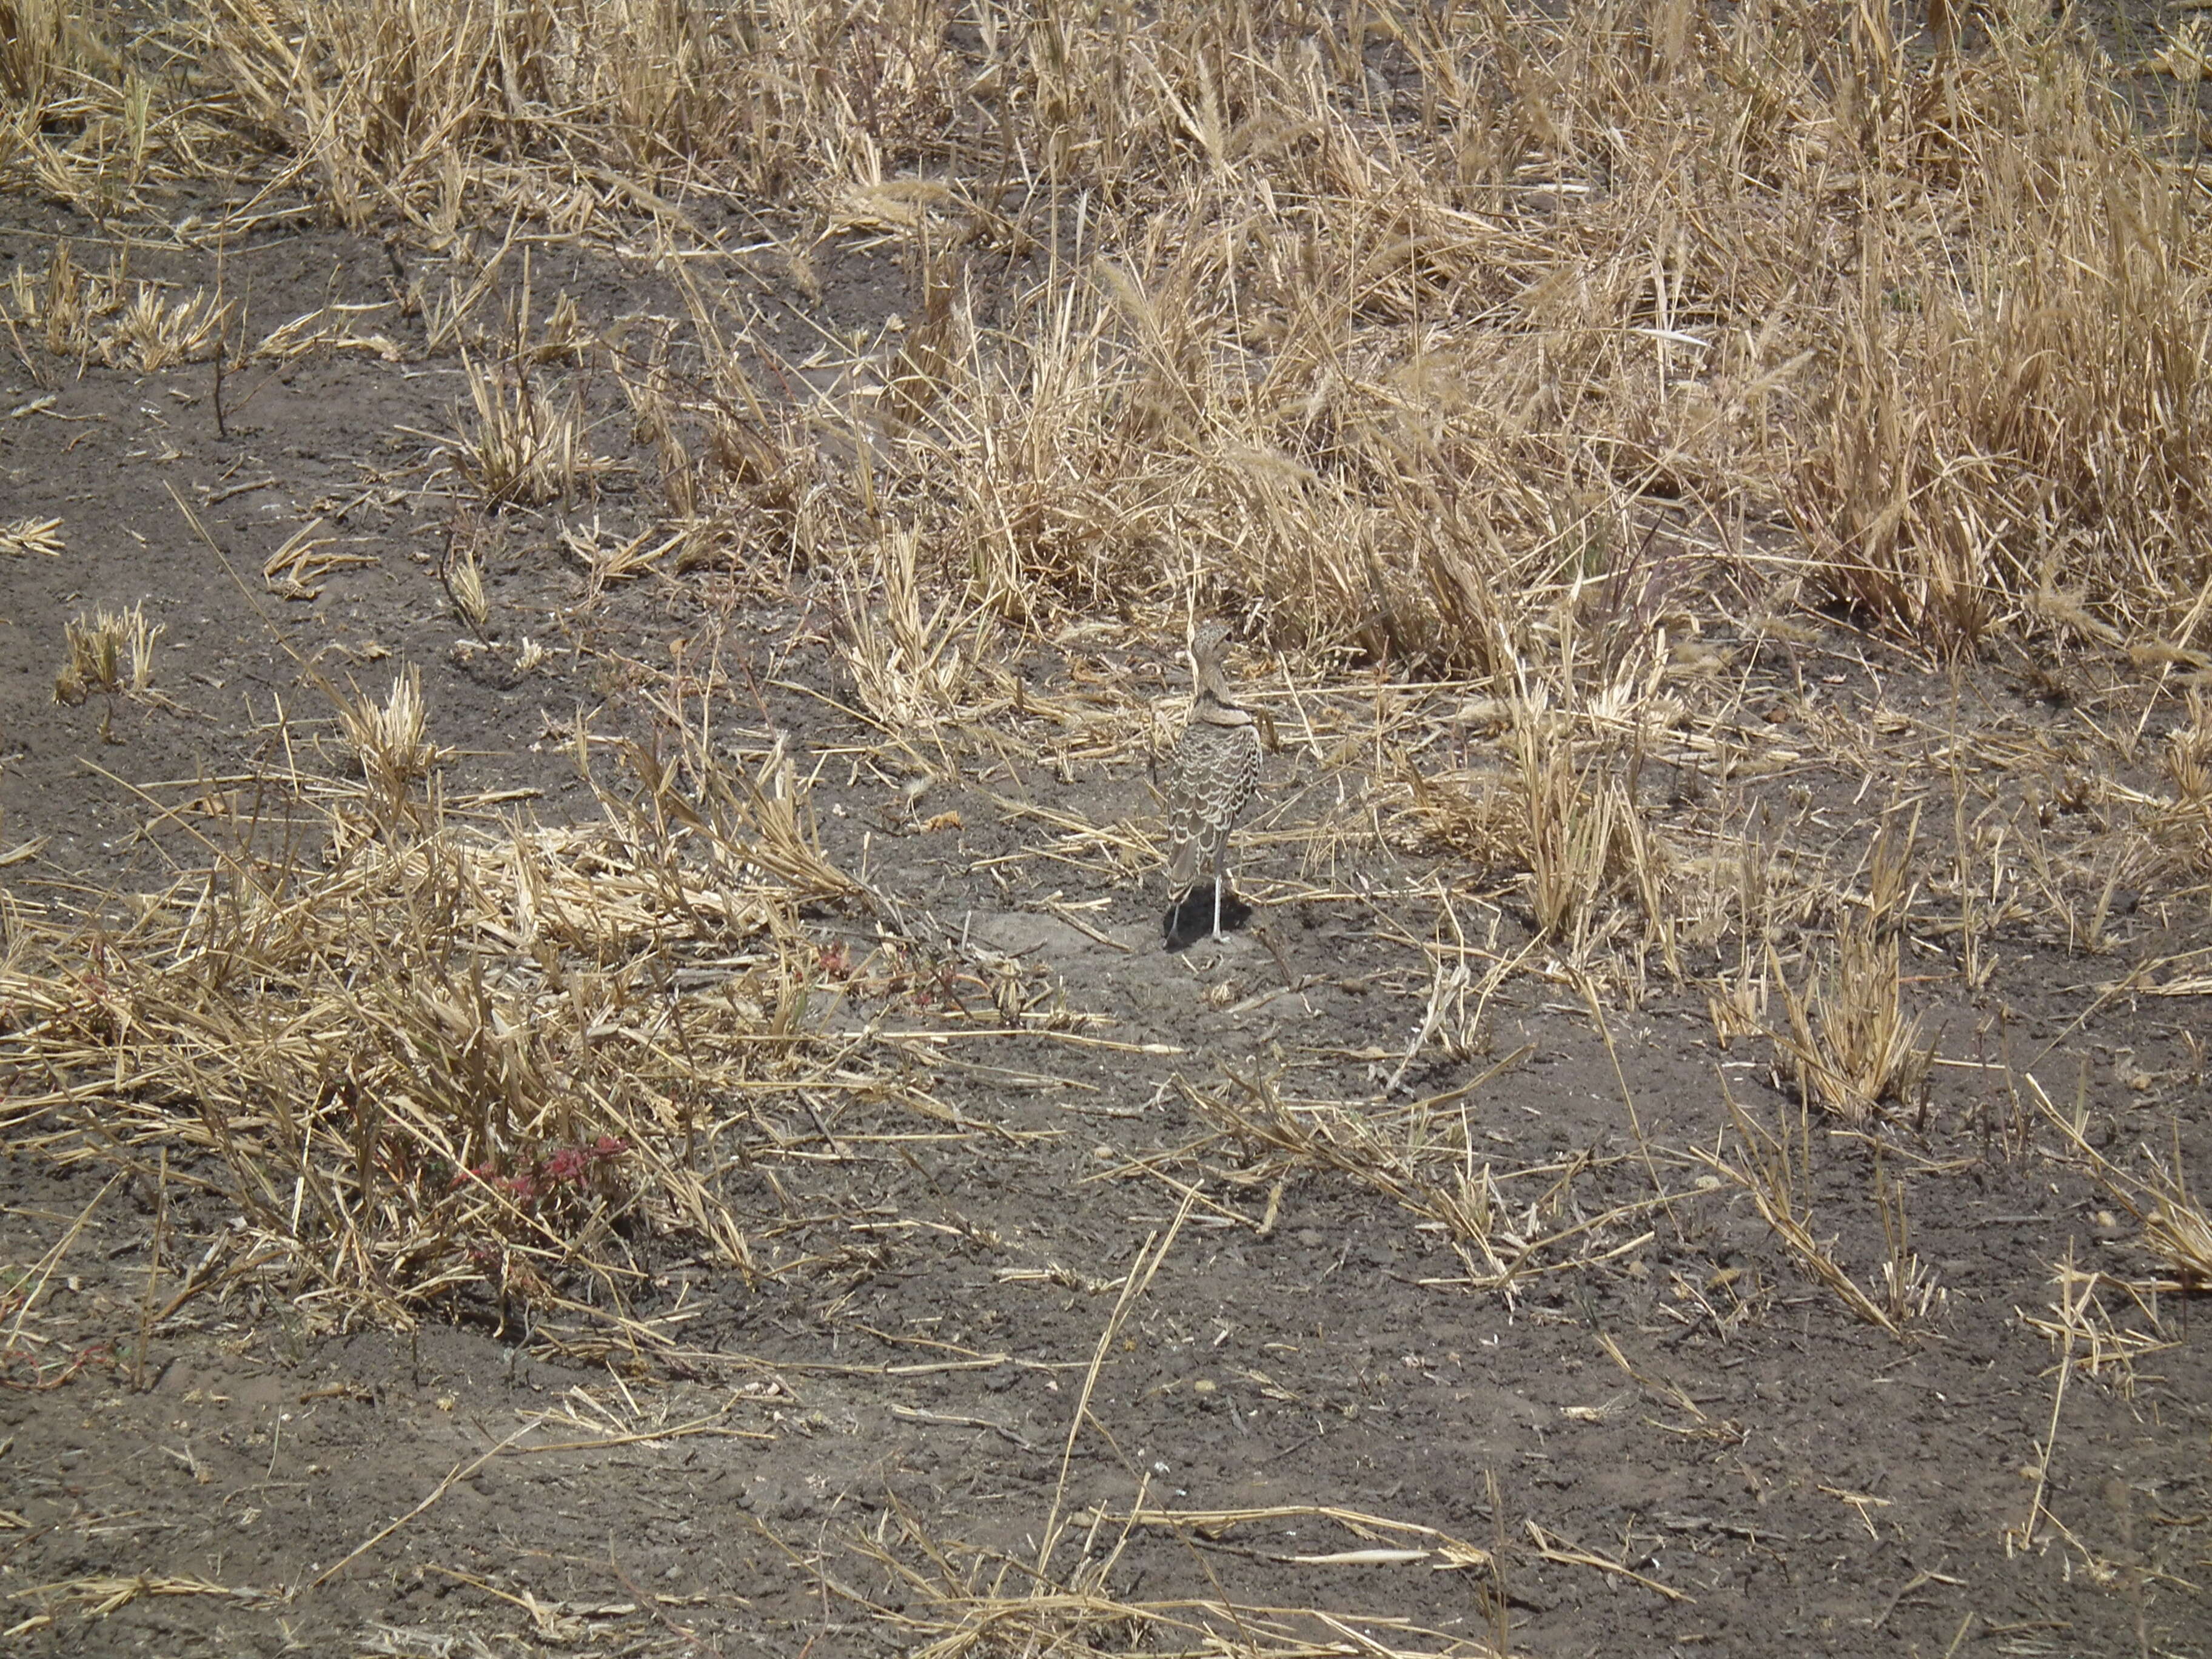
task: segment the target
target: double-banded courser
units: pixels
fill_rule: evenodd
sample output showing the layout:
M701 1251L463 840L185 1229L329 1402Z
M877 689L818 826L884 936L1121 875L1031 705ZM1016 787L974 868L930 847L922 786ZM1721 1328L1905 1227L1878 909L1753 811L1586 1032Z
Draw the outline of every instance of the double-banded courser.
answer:
M1228 629L1217 621L1200 625L1191 644L1195 690L1192 709L1175 751L1168 787L1170 879L1178 902L1203 868L1210 872L1213 887L1212 938L1221 939L1222 898L1230 880L1229 840L1257 781L1262 748L1254 714L1236 702L1227 682L1224 661Z

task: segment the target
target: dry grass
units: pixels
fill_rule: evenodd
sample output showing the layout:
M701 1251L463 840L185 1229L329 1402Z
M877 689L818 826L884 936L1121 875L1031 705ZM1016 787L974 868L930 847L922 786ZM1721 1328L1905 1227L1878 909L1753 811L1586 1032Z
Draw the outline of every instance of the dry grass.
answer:
M156 374L174 363L201 362L210 358L221 349L233 308L200 290L175 301L166 301L159 289L142 283L135 298L125 307L100 344L103 354L110 363L126 362L145 374Z
M1273 1186L1269 1218L1287 1181L1314 1173L1347 1179L1393 1201L1445 1241L1459 1260L1463 1273L1424 1282L1503 1294L1510 1301L1531 1281L1547 1275L1586 1271L1632 1255L1655 1236L1643 1223L1672 1195L1589 1206L1577 1184L1613 1161L1587 1156L1501 1172L1480 1157L1472 1115L1487 1085L1528 1057L1524 1047L1460 1088L1394 1109L1376 1102L1286 1101L1271 1079L1231 1073L1227 1088L1212 1091L1181 1085L1183 1097L1241 1154L1234 1169L1206 1170L1232 1187ZM1272 1229L1272 1218L1256 1224L1218 1205L1209 1206L1264 1231ZM1115 1174L1156 1173L1141 1164Z
M120 250L16 261L0 320L49 398L71 362L151 374L198 362L278 372L324 351L457 359L465 384L425 470L459 497L438 575L460 623L487 641L505 539L568 548L603 589L711 568L720 598L812 586L852 708L876 733L839 758L884 781L897 832L959 827L921 803L951 780L1036 832L971 874L1035 863L1111 891L1157 869L1151 822L1001 794L992 769L1123 769L1158 726L1144 653L1205 612L1236 620L1254 702L1284 740L1249 836L1256 898L1346 911L1407 948L1399 1030L1358 1059L1373 1079L1299 1093L1279 1055L1176 1084L1200 1138L1099 1174L1173 1192L1185 1217L1265 1239L1305 1182L1356 1189L1442 1248L1429 1289L1504 1301L1646 1268L1662 1224L1690 1243L1700 1205L1740 1203L1832 1307L1899 1341L1945 1316L1890 1146L1878 1146L1853 1261L1812 1201L1832 1143L1928 1129L1942 981L1983 991L2018 938L2106 952L2118 894L2212 874L2212 718L2203 700L2211 228L2195 171L2132 124L2105 65L2032 6L1999 3L1978 47L1900 40L1882 8L1821 1L1414 9L959 7L933 0L711 7L691 0L185 0L166 23L0 0L0 183L192 252L308 216L388 238L391 307L325 305L233 348L234 295L145 282ZM832 914L872 921L893 981L928 988L963 1037L1074 1036L1091 1021L1020 958L947 947L954 932L823 852L801 753L779 736L729 762L723 636L702 626L652 690L654 744L568 728L599 817L550 829L453 799L418 674L332 693L335 722L240 796L164 815L200 852L135 918L7 911L0 1048L11 1148L218 1194L246 1221L191 1271L147 1288L138 1339L196 1296L291 1296L318 1322L493 1316L577 1354L669 1349L678 1328L637 1311L659 1233L736 1274L778 1273L730 1175L787 1152L763 1103L800 1104L841 1165L817 1095L902 1099L933 1062L927 1044L832 1025L855 975ZM1200 1540L1295 1511L1350 1528L1353 1547L1305 1560L1498 1573L1496 1547L1344 1511L1103 1510L1070 1519L1064 1478L1031 1559L938 1538L893 1503L857 1549L896 1595L845 1595L900 1645L938 1657L1060 1652L1474 1653L1473 1643L1316 1609L1139 1597L1115 1582L1135 1539ZM2187 700L2172 733L2038 744L1897 712L1850 730L1814 689L1867 669L1820 653L1813 607L1892 638L1915 665L2003 652L2056 700L2085 661ZM2052 1420L2075 1371L2125 1390L2165 1338L2156 1297L2212 1288L2212 1230L2174 1152L2109 1157L2056 1112L2071 1158L2137 1220L2155 1279L2060 1273L2051 1314L2022 1316L2060 1349ZM1595 1017L1638 1154L1493 1155L1492 1012L1510 988ZM1729 1128L1692 1152L1650 1143L1613 1033L1658 982L1703 994L1720 1048L1756 1037L1798 1098L1771 1127L1730 1099ZM819 300L818 267L865 245L904 263L908 313L779 358L733 271ZM72 623L58 696L152 698L157 632L137 611ZM567 243L623 259L655 293L596 331L568 295L537 305L529 248ZM1729 1339L1774 1298L1736 1270L1674 1273L1660 1312ZM64 1376L31 1326L51 1261L4 1289L9 1364ZM270 591L303 599L340 562L313 523L266 560ZM1675 1591L1529 1520L1534 1557ZM1166 1246L1131 1270L1070 1425L1070 1459L1120 1318ZM1899 803L1869 846L1820 822L1842 800ZM164 190L222 173L241 187L186 222ZM58 521L0 527L0 553L62 555ZM1745 1435L1631 1370L1702 1439ZM1413 1099L1404 1081L1441 1053L1469 1082ZM1224 979L1205 992L1215 1013L1273 997ZM56 1607L124 1592L91 1579L46 1587ZM1055 890L1038 907L1122 951ZM544 647L483 645L526 675ZM1115 1289L1052 1263L1042 1283Z
M1407 1565L1434 1569L1487 1569L1489 1553L1435 1531L1358 1513L1301 1507L1218 1513L1166 1511L1138 1506L1127 1515L1093 1515L1080 1541L1085 1559L1064 1583L998 1553L933 1536L896 1502L855 1551L897 1590L880 1601L859 1597L842 1583L834 1588L918 1654L945 1659L1065 1652L1109 1655L1233 1652L1256 1659L1321 1659L1354 1650L1376 1659L1495 1659L1503 1649L1419 1626L1402 1618L1313 1607L1249 1605L1225 1598L1134 1599L1111 1587L1133 1536L1147 1528L1188 1529L1216 1538L1243 1522L1326 1519L1370 1544L1339 1553L1278 1558L1289 1565L1319 1564Z
M2021 1324L2048 1340L2061 1352L2060 1365L2069 1365L2081 1376L2110 1385L2123 1399L2135 1399L2138 1384L2137 1361L2179 1346L2167 1334L2158 1315L2159 1286L2133 1282L2079 1268L2070 1258L2053 1265L2053 1285L2057 1295L2041 1313L2021 1312ZM2108 1297L2118 1307L2118 1314L2107 1304Z
M210 0L196 23L249 119L267 142L292 149L338 216L355 226L394 212L450 235L491 198L514 189L557 191L540 203L556 217L586 224L612 200L633 208L665 176L707 161L757 167L757 140L775 149L774 97L762 84L780 65L745 63L756 49L744 24L717 23L695 7L624 0L609 5L548 0L489 9L459 0L371 0L334 9L279 0Z
M929 605L925 597L916 537L910 532L892 534L878 549L867 578L844 585L839 646L860 706L885 732L902 738L925 740L944 728L974 724L1011 711L1016 703L1013 681L996 659L998 629L988 611L973 611L945 596Z
M2212 1214L2191 1189L2178 1144L2166 1155L2142 1146L2133 1160L2118 1162L2089 1143L2086 1112L2059 1109L2031 1076L2028 1080L2045 1121L2059 1132L2069 1158L2078 1162L2141 1228L2140 1244L2158 1262L2168 1288L2185 1291L2212 1291Z
M811 1077L843 1090L814 1054L809 989L819 956L793 914L802 896L857 890L807 843L804 792L775 758L757 776L724 777L702 747L621 792L604 785L605 822L567 830L469 827L448 812L416 677L408 671L381 702L342 699L340 732L365 781L270 775L251 818L207 829L210 860L125 928L31 917L12 930L0 1064L48 1086L17 1090L6 1114L11 1142L65 1164L88 1161L146 1173L158 1148L177 1151L171 1178L220 1190L248 1221L223 1260L185 1287L185 1294L279 1277L307 1288L307 1305L342 1321L362 1310L405 1325L426 1305L487 1296L595 1341L658 1340L623 1318L629 1230L685 1231L738 1272L751 1270L746 1228L711 1177L753 1134L748 1099L765 1079Z
M1475 8L1360 21L1236 4L1130 20L1060 12L971 25L949 7L873 0L854 12L547 0L489 9L458 0L203 0L163 33L106 40L51 6L15 6L2 75L23 110L2 166L106 211L222 152L355 226L386 222L435 252L466 250L477 226L526 218L556 234L607 237L642 215L676 244L698 241L685 202L717 197L786 204L831 232L870 232L912 252L921 311L900 337L859 349L819 423L860 437L878 470L849 503L922 532L932 567L1009 616L1150 600L1233 604L1269 634L1498 672L1563 591L1650 623L1720 569L1760 569L1786 528L1807 552L1775 567L1795 586L1945 650L2002 634L2174 637L2192 603L2207 494L2199 461L2208 243L2202 210L2085 55L2031 8L2004 8L1973 52L1905 44L1875 9L1769 0L1720 21L1679 0L1633 15L1582 5L1559 17ZM494 501L548 501L571 489L567 407L506 370L478 369L464 463ZM216 313L118 294L132 337L170 356L206 350ZM760 438L759 410L714 361L684 409L713 404ZM1045 252L1040 282L987 293L982 248ZM201 95L137 64L182 41L213 72ZM692 513L696 444L668 449L671 507ZM852 522L830 538L872 548L884 526ZM70 295L40 313L66 339ZM750 459L749 489L788 469Z
M21 519L0 526L0 551L15 556L38 556L58 558L65 550L66 543L63 532L63 522L58 517L41 520Z
M427 714L422 697L419 670L410 664L396 678L381 704L359 698L342 698L337 710L341 734L386 821L390 821L404 806L414 787L427 780L442 756L426 737Z
M453 447L459 471L487 504L532 506L574 498L580 481L603 468L585 447L582 414L574 398L540 386L527 368L489 367L471 361L465 364L473 419L464 418L464 429Z
M1875 1173L1875 1194L1887 1249L1879 1275L1881 1294L1874 1294L1855 1279L1835 1254L1835 1241L1815 1233L1811 1206L1812 1119L1802 1114L1794 1130L1785 1112L1771 1129L1754 1119L1730 1097L1726 1102L1738 1146L1731 1155L1692 1146L1689 1154L1732 1188L1747 1196L1763 1221L1809 1279L1830 1290L1855 1317L1902 1341L1913 1322L1925 1319L1940 1305L1943 1296L1932 1271L1911 1251L1902 1183L1891 1184L1878 1166Z
M1776 1038L1805 1097L1854 1123L1864 1122L1885 1101L1917 1106L1924 1090L1934 1049L1918 1048L1918 1022L1902 1009L1900 957L1916 823L1901 825L1893 820L1884 823L1869 854L1870 891L1863 901L1850 904L1835 926L1835 958L1803 996L1791 989L1777 963L1775 975L1791 1029Z
M55 701L67 704L82 703L90 695L145 696L152 691L156 665L155 652L164 627L147 623L143 605L134 605L117 614L101 609L69 622L64 628L64 661L55 679Z
M1571 957L1585 955L1602 905L1634 862L1636 807L1618 775L1601 761L1579 767L1568 722L1547 720L1542 702L1516 706L1510 738L1510 751L1519 780L1523 815L1519 844L1528 871L1528 901L1539 933L1558 941Z
M119 259L101 273L88 272L77 264L71 245L65 240L56 242L42 280L34 276L27 263L16 265L7 290L8 321L12 328L33 330L50 355L83 360L104 351L113 317L124 308L125 281Z

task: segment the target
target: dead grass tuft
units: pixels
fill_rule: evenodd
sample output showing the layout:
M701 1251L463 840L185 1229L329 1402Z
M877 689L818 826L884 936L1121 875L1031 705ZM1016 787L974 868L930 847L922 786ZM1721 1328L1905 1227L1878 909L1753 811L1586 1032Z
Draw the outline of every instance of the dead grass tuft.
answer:
M463 355L474 420L466 422L453 452L460 471L487 504L533 506L574 498L580 482L605 469L605 463L591 456L585 447L583 413L576 398L545 389L526 367L477 362Z
M2187 1291L2212 1290L2212 1215L2191 1189L2178 1145L2164 1157L2146 1147L2140 1149L2134 1167L2113 1161L2088 1141L2086 1110L2069 1115L2059 1109L2031 1076L2027 1079L2045 1120L2061 1133L2069 1156L2079 1161L2111 1197L2142 1227L2141 1244L2161 1265L2173 1288Z
M2060 1364L2110 1387L2124 1399L2134 1400L2138 1384L2137 1361L2178 1347L2158 1316L2159 1287L2080 1268L2069 1258L2052 1264L2055 1297L2040 1314L2021 1311L2021 1323L2048 1340L2061 1353Z
M465 825L441 799L417 681L403 672L383 702L344 704L340 724L367 785L295 775L265 781L262 809L125 931L50 915L15 928L3 991L15 1012L0 1043L10 1074L52 1080L10 1100L10 1141L64 1164L88 1162L143 1171L163 1152L173 1177L220 1190L247 1220L221 1265L195 1277L189 1291L246 1287L271 1277L302 1290L311 1316L409 1322L428 1304L526 1309L564 1340L653 1345L660 1334L625 1317L624 1234L639 1227L689 1232L733 1268L750 1271L747 1226L708 1177L754 1133L750 1091L817 1073L808 997L821 955L795 917L801 896L857 890L808 842L804 789L781 763L737 781L710 775L700 753L684 763L701 793L686 795L672 768L628 793L602 789L603 823L565 830Z
M337 708L340 732L374 798L387 813L398 809L416 784L427 780L443 756L427 737L427 711L422 697L419 668L410 664L395 678L383 702L342 696Z
M74 65L70 9L55 0L0 0L0 91L14 100L35 108L41 102L49 84Z
M1522 794L1522 857L1528 869L1530 903L1538 931L1573 956L1582 956L1609 899L1629 868L1637 842L1629 825L1638 811L1618 778L1599 760L1578 764L1567 720L1548 718L1540 701L1516 704L1509 742Z
M1899 957L1905 912L1911 902L1908 874L1917 820L1902 826L1892 818L1879 830L1869 856L1870 894L1863 901L1850 901L1835 929L1835 955L1802 995L1790 987L1777 960L1772 975L1788 1014L1790 1030L1774 1037L1806 1098L1856 1124L1865 1122L1885 1101L1915 1105L1923 1094L1935 1049L1918 1046L1919 1021L1904 1012Z
M918 537L905 532L889 537L878 550L871 580L845 586L838 644L860 705L886 732L900 738L922 738L939 726L960 726L1010 709L1014 704L1012 678L995 661L997 627L988 611L964 606L951 596L926 602L919 565Z
M137 294L100 342L101 354L111 365L128 362L146 374L157 374L172 364L206 361L220 350L234 307L217 301L203 289L167 303L159 288L140 283Z
M148 623L139 605L116 614L101 608L88 617L81 615L64 625L65 660L55 680L55 701L66 704L80 704L95 692L112 699L123 696L143 697L152 690L155 670L155 651L165 628Z

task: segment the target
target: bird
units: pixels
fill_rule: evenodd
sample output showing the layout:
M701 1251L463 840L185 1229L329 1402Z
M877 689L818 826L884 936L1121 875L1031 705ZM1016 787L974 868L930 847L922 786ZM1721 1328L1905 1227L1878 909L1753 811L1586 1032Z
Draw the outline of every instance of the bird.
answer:
M1229 883L1229 839L1255 787L1261 767L1261 744L1254 714L1235 702L1227 681L1224 657L1229 630L1219 622L1206 622L1198 629L1190 646L1194 685L1194 703L1174 753L1168 791L1170 884L1180 896L1204 868L1210 872L1213 888L1212 938L1220 941L1223 894Z

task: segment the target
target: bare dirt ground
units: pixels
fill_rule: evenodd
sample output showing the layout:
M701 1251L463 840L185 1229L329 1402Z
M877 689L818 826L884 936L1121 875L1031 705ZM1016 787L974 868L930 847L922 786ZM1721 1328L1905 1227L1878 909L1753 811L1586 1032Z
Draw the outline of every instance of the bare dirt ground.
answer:
M2209 1158L2203 1021L2211 937L2187 764L2212 750L2192 664L2081 629L1949 650L1799 586L1661 500L1630 514L1646 538L1542 635L1589 701L1553 725L1525 678L1376 649L1373 631L1248 628L1235 668L1273 743L1239 861L1244 926L1165 950L1155 759L1187 676L1173 604L993 613L883 527L866 561L814 556L806 491L892 495L891 422L820 438L802 478L737 458L744 501L708 534L671 535L671 429L637 387L701 345L690 289L750 322L734 351L788 410L836 401L931 314L929 264L882 228L716 204L703 256L500 223L446 240L343 228L280 193L258 228L163 239L27 191L0 202L0 291L58 295L57 262L82 272L80 348L19 309L0 383L0 518L57 541L0 552L0 1630L25 1654L904 1653L2197 1655L2212 1651L2212 1374L2192 1326L2212 1245L2184 1178ZM486 499L479 366L500 351L561 379L592 456L542 501ZM101 352L138 282L228 296L226 354ZM155 628L143 676L64 688L65 623L135 607ZM1032 246L976 276L980 309L1038 279ZM415 673L425 722L361 733ZM169 227L237 207L172 198Z

